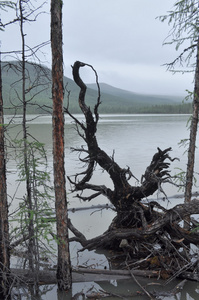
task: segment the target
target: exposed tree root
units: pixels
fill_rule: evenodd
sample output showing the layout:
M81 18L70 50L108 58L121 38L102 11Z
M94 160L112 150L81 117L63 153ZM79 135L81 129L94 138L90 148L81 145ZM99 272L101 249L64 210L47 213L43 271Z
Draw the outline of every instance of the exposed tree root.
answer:
M192 226L192 231L186 231L179 225L180 221L186 216L190 214L199 214L199 200L195 199L190 203L181 205L177 205L172 209L160 213L157 219L149 224L145 227L122 228L118 228L111 225L109 229L103 234L97 237L87 240L84 235L79 232L69 221L69 227L75 236L72 240L75 240L80 243L83 247L80 251L106 248L107 249L112 249L118 252L127 259L129 265L137 269L155 270L159 272L159 277L166 279L179 277L199 281L198 266L198 258L196 253L190 250L190 244L197 246L199 239L199 233Z
M110 226L106 232L99 236L89 240L69 222L69 227L75 236L71 239L78 242L83 246L82 250L86 249L90 250L103 248L115 250L126 258L124 260L132 269L158 272L158 276L169 281L177 277L181 277L199 281L198 260L197 253L193 251L193 247L197 247L199 239L199 234L197 230L198 223L193 218L190 230L184 230L181 224L187 217L195 214L199 214L199 200L195 199L189 203L177 205L173 208L168 210L163 207L156 201L148 201L148 203L143 203L141 199L145 199L159 189L166 196L162 188L162 184L166 182L174 184L169 169L170 164L177 158L171 158L170 154L171 148L161 150L158 146L158 150L154 155L139 183L135 186L130 185L129 180L133 175L129 167L125 168L121 168L114 160L114 156L110 157L99 147L96 136L98 120L99 120L98 109L100 103L100 89L96 72L90 65L77 61L73 66L73 79L80 88L79 99L79 105L85 117L85 122L78 121L75 116L71 115L69 111L69 105L65 110L72 118L75 122L77 131L87 145L72 150L79 153L79 159L86 167L84 171L69 178L72 191L77 193L77 197L84 201L90 201L98 196L102 196L106 197L114 208L116 215ZM79 69L86 66L91 67L95 72L98 91L98 97L92 113L91 107L85 103L86 86L80 77L79 73ZM96 165L99 165L102 169L108 173L113 184L112 189L104 185L95 185L89 182L95 170ZM90 190L92 195L83 196L84 190Z

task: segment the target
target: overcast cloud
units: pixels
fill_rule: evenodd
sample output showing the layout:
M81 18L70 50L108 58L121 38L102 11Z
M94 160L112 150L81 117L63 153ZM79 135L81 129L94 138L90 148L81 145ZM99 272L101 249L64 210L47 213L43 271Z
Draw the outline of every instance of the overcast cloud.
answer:
M64 0L63 13L63 35L64 65L65 75L71 78L71 65L77 60L92 64L98 73L99 81L124 89L139 93L162 94L169 94L180 95L184 94L186 89L193 90L193 74L173 75L162 65L173 60L178 54L175 50L173 45L163 47L163 43L168 34L170 29L167 23L161 23L156 17L167 13L167 11L171 10L175 1L171 0L164 1L158 0ZM33 46L49 39L50 35L50 14L40 15L37 22L26 25L25 29L27 33L27 44ZM2 44L2 51L6 51L20 48L20 38L18 34L18 25L12 25L4 33L0 32ZM89 69L85 68L81 73L83 78L87 83L94 82L94 76ZM50 67L51 58L50 55L50 47L45 49L46 57L41 59ZM1 12L1 17L3 23L5 18L10 18L14 14L9 11L8 13ZM46 11L49 12L49 2L44 6ZM38 0L37 3L42 2Z

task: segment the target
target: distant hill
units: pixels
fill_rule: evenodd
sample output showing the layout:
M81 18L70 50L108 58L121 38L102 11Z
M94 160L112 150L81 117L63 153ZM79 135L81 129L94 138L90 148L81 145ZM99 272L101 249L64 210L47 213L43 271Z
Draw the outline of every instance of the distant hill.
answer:
M102 83L100 85L102 103L99 110L102 113L173 113L189 113L191 108L191 104L181 104L183 98L174 96L151 95L139 94L124 90ZM51 110L52 105L51 94L51 70L43 66L27 63L26 66L26 74L27 78L26 83L26 96L29 101L27 109L27 113L44 113L43 108L47 111ZM3 94L5 109L5 113L13 113L16 107L17 109L17 113L21 113L22 109L21 92L22 82L21 84L20 62L13 61L15 62L3 62L2 67ZM65 93L65 106L67 105L68 91L70 91L69 100L69 110L73 113L81 113L78 103L79 87L70 79L64 76L64 83L67 91ZM97 90L95 84L87 84L86 103L92 107L95 105L97 97Z
M162 105L167 104L169 105L176 104L183 101L182 97L172 96L165 95L167 96L160 95L140 94L114 87L109 85L105 83L100 83L100 88L102 92L106 94L113 95L116 97L121 98L127 100L131 103L138 103L138 101L140 105ZM96 90L96 85L94 84L87 84L88 87Z

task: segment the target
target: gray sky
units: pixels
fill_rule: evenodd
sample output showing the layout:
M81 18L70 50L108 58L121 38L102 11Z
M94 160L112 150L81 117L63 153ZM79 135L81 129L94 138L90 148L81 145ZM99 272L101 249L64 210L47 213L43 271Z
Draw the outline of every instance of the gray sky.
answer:
M167 71L163 64L172 61L177 55L174 45L162 45L169 32L170 28L167 23L162 23L155 17L166 14L172 8L175 0L102 0L64 0L63 13L63 37L64 65L65 75L71 78L71 66L76 59L92 65L98 73L100 83L104 82L113 86L139 93L156 94L167 94L180 95L184 94L186 89L193 90L193 74L177 74L173 75ZM27 33L27 44L33 46L49 39L50 35L50 14L41 14L37 22L26 25L25 30ZM13 25L6 29L4 33L0 32L2 44L2 51L20 48L20 38L18 34L18 25ZM90 69L84 68L81 73L83 80L88 83L94 82L95 78ZM50 67L51 60L50 51L50 46L43 51L47 54L41 59ZM2 22L13 15L9 10L7 13L1 12ZM45 8L47 13L49 10L49 0ZM38 4L42 0L37 0Z

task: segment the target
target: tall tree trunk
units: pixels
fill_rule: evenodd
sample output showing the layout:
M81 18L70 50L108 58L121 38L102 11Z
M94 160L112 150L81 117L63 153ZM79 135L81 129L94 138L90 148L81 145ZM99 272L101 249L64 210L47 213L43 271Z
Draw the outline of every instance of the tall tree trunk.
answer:
M196 64L195 77L195 82L193 100L193 111L190 130L190 136L188 154L188 158L187 169L186 178L185 197L185 203L189 202L191 201L192 191L193 182L194 170L195 155L196 141L198 123L199 103L199 39L198 37L197 48ZM189 220L190 222L189 216L186 220L184 227L185 229L189 229Z
M10 264L9 241L9 234L8 213L7 195L6 176L5 150L4 145L4 128L3 105L2 88L1 65L1 57L0 60L0 299L11 299L9 293L10 286L9 282Z
M64 125L63 102L64 93L63 86L63 64L62 41L62 0L51 0L51 38L52 60L52 87L53 109L53 116L52 120L53 124L53 151L54 173L55 203L57 226L58 252L57 277L59 290L68 290L71 286L71 272L69 248L68 235L67 212L66 185L64 163Z
M28 248L29 262L29 267L33 273L34 271L35 273L34 260L34 235L35 237L34 231L33 218L31 217L32 207L31 186L29 175L28 156L27 151L28 153L27 134L27 125L26 116L27 112L26 91L26 76L25 45L25 41L24 24L25 20L24 13L24 9L23 4L27 4L22 0L19 1L20 19L20 30L22 46L22 92L23 114L22 124L23 132L23 142L24 150L23 148L24 160L24 165L26 177L26 187L27 197L26 199L29 212L28 214L29 220L28 230L29 234Z

